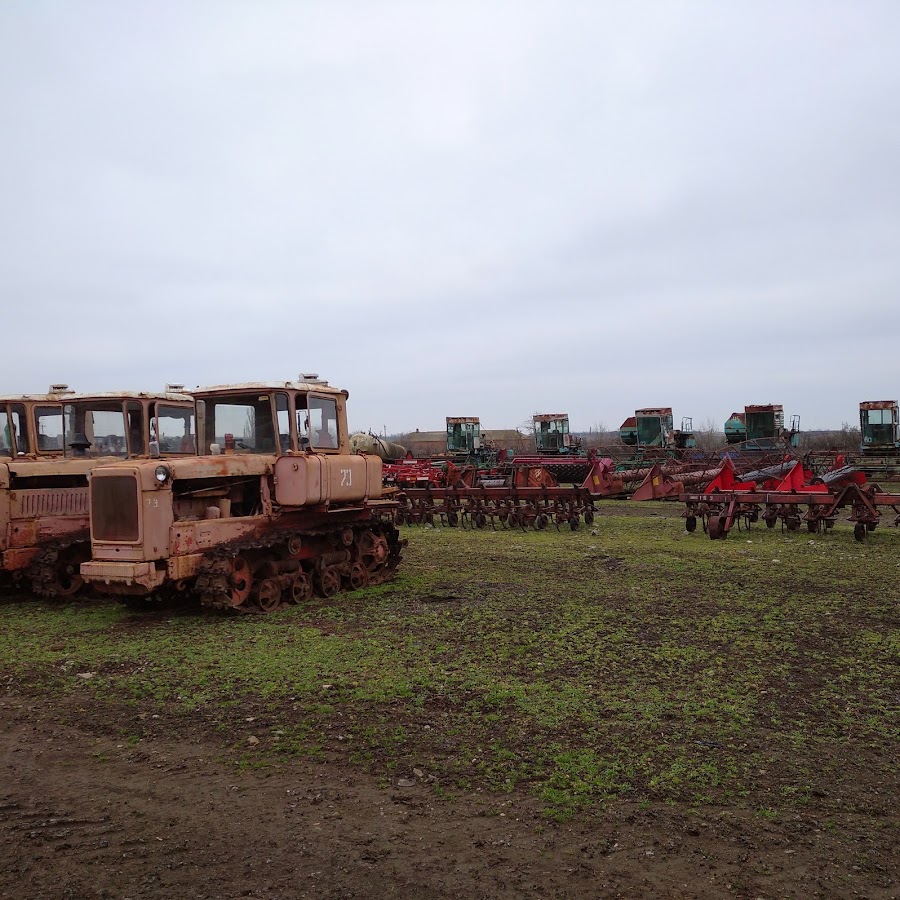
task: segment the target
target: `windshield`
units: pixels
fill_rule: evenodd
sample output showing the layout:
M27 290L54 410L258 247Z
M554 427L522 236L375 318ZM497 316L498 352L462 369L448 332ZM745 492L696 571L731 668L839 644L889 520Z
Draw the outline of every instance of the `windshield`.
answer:
M272 413L272 403L270 394L254 394L223 397L210 397L198 401L198 413L202 416L200 453L204 454L227 453L245 454L249 453L276 454L276 437Z
M85 457L111 456L124 458L128 456L126 422L122 401L97 401L65 404L64 409L64 452L66 456ZM134 443L138 449L141 445L139 430ZM139 419L135 428L140 429Z

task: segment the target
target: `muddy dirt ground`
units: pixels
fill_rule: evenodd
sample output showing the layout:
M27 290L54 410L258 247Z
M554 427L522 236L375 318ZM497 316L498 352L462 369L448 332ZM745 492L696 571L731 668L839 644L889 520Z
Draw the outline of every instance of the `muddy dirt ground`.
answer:
M526 794L474 794L441 801L427 783L381 786L340 759L294 762L257 771L241 771L221 760L227 736L177 720L160 723L157 736L129 746L120 740L135 710L102 709L86 718L67 699L41 700L7 685L0 703L0 898L160 898L427 897L431 898L594 897L896 897L896 819L873 830L871 818L818 821L815 810L775 822L727 806L699 809L612 802L596 815L559 823L548 820Z

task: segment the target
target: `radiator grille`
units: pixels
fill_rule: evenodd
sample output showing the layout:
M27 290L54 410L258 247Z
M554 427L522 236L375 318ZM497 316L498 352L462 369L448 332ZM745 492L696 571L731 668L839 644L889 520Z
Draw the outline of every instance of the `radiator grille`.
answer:
M139 492L136 478L130 475L117 475L115 476L95 476L91 481L91 524L93 540L104 542L137 542L139 538L139 513L138 508Z

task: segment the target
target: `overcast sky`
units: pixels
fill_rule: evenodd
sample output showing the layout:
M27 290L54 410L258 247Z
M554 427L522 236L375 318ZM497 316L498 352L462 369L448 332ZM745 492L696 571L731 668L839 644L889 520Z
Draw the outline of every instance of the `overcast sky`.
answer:
M536 412L568 411L574 428L615 427L637 407L667 405L699 425L754 403L780 402L809 429L856 421L859 400L898 398L900 382L900 3L857 0L542 2L376 2L53 2L5 0L0 5L0 283L4 393L43 390L54 380L87 391L290 378L310 370L349 390L351 425L392 432L442 427L446 415L479 415L486 429L517 426Z

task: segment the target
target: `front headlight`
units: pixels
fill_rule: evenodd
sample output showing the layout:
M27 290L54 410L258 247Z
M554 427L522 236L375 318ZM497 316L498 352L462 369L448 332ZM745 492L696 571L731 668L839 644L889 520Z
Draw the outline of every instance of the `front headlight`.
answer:
M165 465L158 465L155 471L155 478L159 484L165 484L170 477L170 473L168 469Z

